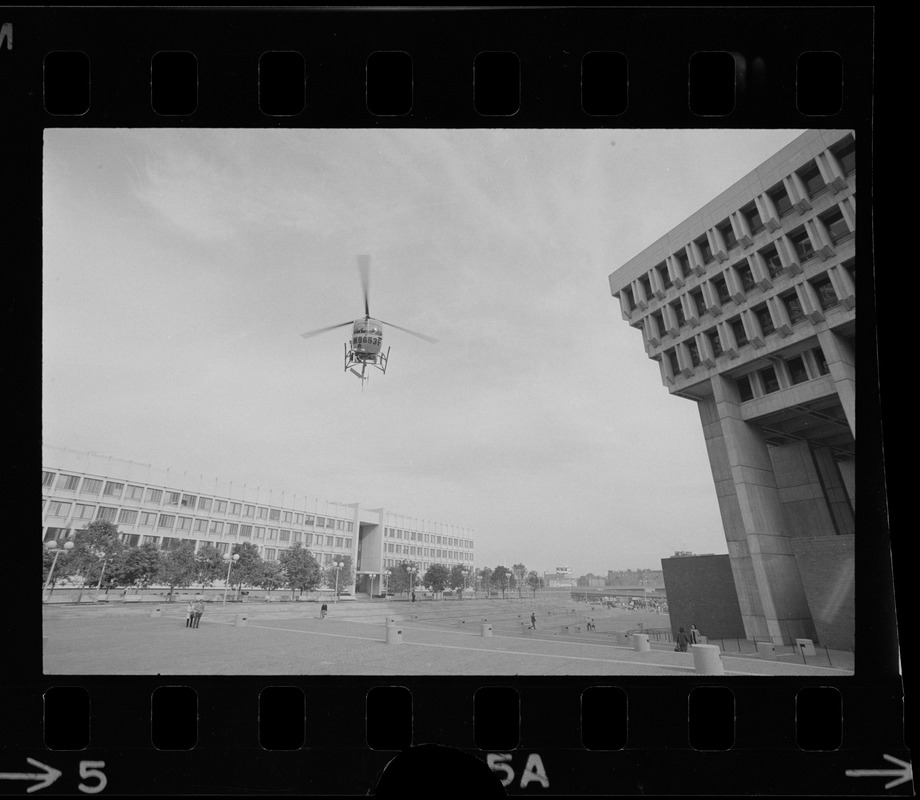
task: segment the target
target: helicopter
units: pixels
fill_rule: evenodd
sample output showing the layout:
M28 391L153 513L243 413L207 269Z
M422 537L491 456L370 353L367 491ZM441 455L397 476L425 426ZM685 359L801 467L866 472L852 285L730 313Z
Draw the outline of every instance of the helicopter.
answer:
M385 374L389 358L389 347L383 352L383 333L385 324L431 343L438 342L435 338L389 323L370 317L369 310L369 289L370 255L357 255L358 266L364 299L365 317L329 326L301 334L302 338L310 338L319 334L342 327L352 326L351 342L345 342L345 353L344 370L350 372L361 379L363 385L369 378L368 367L375 367Z

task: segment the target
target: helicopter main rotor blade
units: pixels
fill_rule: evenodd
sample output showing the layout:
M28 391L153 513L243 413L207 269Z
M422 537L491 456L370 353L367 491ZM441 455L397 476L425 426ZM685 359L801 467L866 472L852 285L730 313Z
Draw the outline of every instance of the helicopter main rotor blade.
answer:
M370 259L370 255L357 255L360 279L364 296L365 312L366 317L369 317L369 281Z
M380 320L381 323L397 329L419 338L432 343L437 343L437 339L433 337L413 331L403 327Z
M316 335L332 330L342 327L353 325L354 321L349 321L343 323L329 326L316 330L300 334L304 338L310 338Z

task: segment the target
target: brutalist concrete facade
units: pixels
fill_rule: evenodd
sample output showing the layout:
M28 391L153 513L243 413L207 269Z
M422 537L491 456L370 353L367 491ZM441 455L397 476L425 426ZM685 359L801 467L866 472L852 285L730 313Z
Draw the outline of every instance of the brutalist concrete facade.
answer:
M619 299L624 320L639 331L648 356L658 363L663 383L673 395L697 402L723 523L736 591L747 636L786 645L803 636L834 646L853 641L854 585L845 578L855 532L855 442L856 168L856 144L852 131L808 131L609 276L611 294ZM832 578L815 580L813 552L824 552Z

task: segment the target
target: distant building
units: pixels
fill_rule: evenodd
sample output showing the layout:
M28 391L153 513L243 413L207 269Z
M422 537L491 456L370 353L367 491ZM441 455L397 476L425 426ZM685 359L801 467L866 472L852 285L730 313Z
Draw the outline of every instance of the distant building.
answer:
M870 266L870 248L856 255L856 144L852 131L812 130L803 134L610 275L610 291L619 301L623 319L640 333L648 357L657 363L663 384L674 396L697 403L721 514L746 637L789 643L800 637L816 639L821 629L845 640L854 627L856 424L856 271Z
M556 567L554 572L550 573L544 573L544 583L547 588L556 588L575 587L577 583L571 567L563 566Z
M102 455L42 445L42 541L66 540L94 519L116 523L125 543L131 546L150 543L165 551L190 541L196 549L208 543L224 554L238 541L256 544L263 559L273 561L296 542L308 548L324 567L332 563L334 555L351 555L356 575L354 590L380 594L385 570L405 560L416 562L422 575L432 563L473 567L474 543L471 529L408 517L379 508L365 509L359 503L345 504L319 500L288 491L215 481L173 470Z

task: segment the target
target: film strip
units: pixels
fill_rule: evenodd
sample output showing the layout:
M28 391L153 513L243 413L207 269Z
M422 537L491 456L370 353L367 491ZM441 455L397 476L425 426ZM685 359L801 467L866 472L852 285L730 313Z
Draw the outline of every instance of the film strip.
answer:
M607 650L596 674L529 674L511 659L505 671L452 670L442 656L458 643L442 641L438 658L412 640L417 614L395 614L355 643L350 657L358 662L373 650L416 655L391 658L391 671L298 674L296 668L237 675L232 650L271 646L257 620L238 613L222 627L236 643L216 651L205 674L147 674L123 667L115 632L102 633L98 648L112 648L112 674L47 673L47 655L56 644L43 636L43 612L32 584L17 574L5 627L1 785L3 793L160 795L199 794L404 795L473 790L485 796L662 794L877 795L913 793L910 758L904 739L904 678L897 632L892 562L882 450L875 310L866 302L860 333L860 502L856 517L857 647L849 667L764 675L687 668L677 675L629 664L610 672L617 651ZM38 9L11 7L0 18L0 76L7 142L7 240L20 259L9 341L41 342L42 142L47 130L80 128L375 129L847 129L855 132L861 164L875 161L873 8L711 8L399 10L361 9ZM181 627L181 614L158 608L133 618L132 626L168 620ZM24 372L40 387L40 352L27 346ZM15 438L20 453L34 453L39 424ZM15 563L27 563L33 548L11 535ZM874 262L867 261L858 278L873 298ZM865 213L858 222L867 242L873 235ZM38 470L13 468L24 483Z

